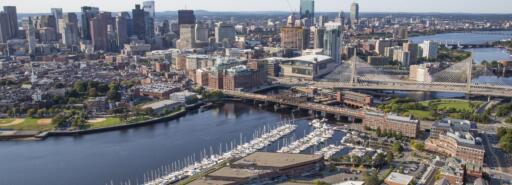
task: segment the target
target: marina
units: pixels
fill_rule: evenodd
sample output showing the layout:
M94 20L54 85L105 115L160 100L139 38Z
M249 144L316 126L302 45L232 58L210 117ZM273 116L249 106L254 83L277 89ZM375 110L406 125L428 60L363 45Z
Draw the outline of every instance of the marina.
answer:
M327 125L326 120L318 121L320 120L313 120L311 125L315 128L313 131L303 138L300 139L286 146L284 146L277 151L277 152L282 153L294 153L296 154L301 152L312 146L314 146L324 142L332 137L334 133L334 129L330 126Z

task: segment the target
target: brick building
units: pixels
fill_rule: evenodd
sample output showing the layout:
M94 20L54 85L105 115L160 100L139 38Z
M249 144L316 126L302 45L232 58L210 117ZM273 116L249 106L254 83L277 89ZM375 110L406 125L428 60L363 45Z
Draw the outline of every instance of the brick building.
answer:
M420 120L414 120L409 117L403 117L395 115L378 112L367 111L363 120L363 126L368 128L375 129L379 128L384 131L384 130L402 133L402 135L411 138L417 138L420 126Z

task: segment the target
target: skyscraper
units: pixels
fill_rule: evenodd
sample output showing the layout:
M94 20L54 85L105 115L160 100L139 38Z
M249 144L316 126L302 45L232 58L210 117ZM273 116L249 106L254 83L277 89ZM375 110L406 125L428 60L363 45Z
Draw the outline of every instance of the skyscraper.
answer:
M350 18L352 25L358 25L359 21L359 4L354 2L355 3L352 3L351 7Z
M63 12L62 8L51 8L51 14L54 16L56 24L57 32L60 33L59 19L62 19L63 17Z
M62 19L59 19L58 24L59 28L59 32L62 36L61 43L69 47L70 46L78 45L79 43L78 19L77 15L74 13L65 13Z
M99 12L99 8L95 7L91 7L85 6L81 8L82 12L81 19L82 24L81 28L82 38L85 40L91 40L90 22L92 18L94 18Z
M143 10L139 4L137 4L136 6L135 4L135 9L132 10L132 14L133 30L133 34L137 36L138 38L139 39L144 40L146 37L146 28L147 30L146 23L146 19L145 15L149 15L149 13L147 13Z
M9 24L8 20L7 15L5 12L1 12L0 10L0 43L6 43L9 38L9 32L10 34L9 28Z
M195 24L196 20L196 18L193 10L178 10L178 24L179 26L183 24Z
M302 21L303 19L305 24L304 26L308 27L313 25L313 23L315 16L315 10L314 12L315 5L314 0L301 0L300 3L300 18Z
M144 1L143 3L143 7L144 11L148 12L150 17L155 18L156 14L155 16L155 1Z
M193 24L182 24L179 29L180 31L180 38L177 42L177 44L176 44L178 49L187 49L194 48L195 46L195 25Z
M8 33L9 39L10 39L14 38L18 36L18 26L17 11L15 6L4 6L3 8L6 15L8 22L8 26L7 24L8 29Z
M122 46L128 42L128 21L125 16L119 15L121 16L116 16L115 20L116 38L117 44L120 48L124 47Z
M91 38L94 49L97 50L110 51L111 49L108 44L108 36L107 31L108 25L112 25L112 20L111 13L109 12L102 12L99 14L90 21Z
M33 23L31 18L30 17L23 23L25 24L24 26L26 29L26 37L28 45L29 54L33 55L34 54L35 54L36 41L34 24Z
M216 43L220 44L224 47L232 47L235 41L236 33L234 26L231 24L221 22L217 24L215 28L215 35Z
M324 48L324 53L327 55L331 56L334 60L336 62L340 62L341 60L341 25L338 23L336 23L331 22L326 24L326 30L324 34L324 42L323 40Z

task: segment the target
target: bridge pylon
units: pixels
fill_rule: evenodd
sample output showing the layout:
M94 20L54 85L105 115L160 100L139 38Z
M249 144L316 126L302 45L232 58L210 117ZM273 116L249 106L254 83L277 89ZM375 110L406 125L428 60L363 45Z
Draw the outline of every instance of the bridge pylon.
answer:
M467 70L466 78L467 76L466 84L466 88L467 94L471 94L472 78L473 59L472 56L471 57L467 59L466 64L467 69L466 72Z
M351 86L355 86L357 83L357 48L354 49L354 54L352 58L351 59L351 71L350 84Z

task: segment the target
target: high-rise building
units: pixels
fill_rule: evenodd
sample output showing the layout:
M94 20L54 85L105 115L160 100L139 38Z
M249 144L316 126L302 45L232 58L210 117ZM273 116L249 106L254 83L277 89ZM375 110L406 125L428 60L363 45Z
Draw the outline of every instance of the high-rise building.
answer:
M195 24L196 22L196 18L193 10L178 10L178 25L187 24Z
M24 26L26 29L26 37L28 45L29 54L33 55L34 53L35 55L35 49L37 41L36 41L34 24L33 23L31 18L30 17L23 23L25 24Z
M82 12L81 19L81 28L82 38L85 40L91 40L91 34L90 23L91 19L95 17L98 13L99 15L99 8L95 7L93 7L85 6L81 8Z
M4 12L0 12L0 43L6 43L10 38L9 32L10 34L9 28L9 24L7 14Z
M79 36L78 19L77 15L74 13L66 13L61 20L60 18L58 23L59 29L59 34L60 32L62 37L61 39L61 43L67 46L79 45Z
M304 29L300 26L296 26L295 23L295 19L294 15L289 15L287 25L281 28L280 32L281 42L281 47L287 49L295 49L301 51L304 49Z
M119 48L123 47L128 41L128 21L125 16L120 15L122 16L116 16L115 21L116 36L117 46L119 46Z
M420 48L421 47L423 55L422 56L427 59L436 59L438 54L438 45L436 42L432 41L425 41L421 44Z
M180 49L187 49L194 48L195 46L195 25L193 24L183 24L181 25L180 26L180 38L177 42L177 48Z
M196 38L196 42L205 42L205 43L209 41L209 28L207 24L201 22L201 23L196 24L195 30Z
M408 52L409 52L410 56L409 64L412 65L413 65L417 64L419 51L419 48L418 44L412 43L413 42L403 43L403 49Z
M60 33L59 19L62 19L63 17L63 12L62 8L51 8L51 14L54 16L56 24L57 32Z
M341 25L338 24L340 23L335 23L331 22L326 24L326 29L324 34L324 38L323 45L325 55L331 56L335 62L340 62L341 60Z
M107 28L108 30L108 25L112 25L112 20L111 13L109 12L102 12L99 14L90 21L91 37L92 43L95 50L111 51L111 48L109 48L108 39L108 35Z
M304 20L305 25L303 26L309 27L313 25L313 22L315 17L315 13L314 8L315 10L315 4L314 0L301 0L300 3L300 19L303 20Z
M138 37L138 39L144 40L146 37L146 31L147 29L146 24L146 20L145 15L150 15L144 11L138 3L136 6L135 4L135 9L132 10L133 31L134 32L132 33Z
M155 18L156 14L155 13L155 1L144 1L143 3L143 7L144 11L148 12L150 17Z
M312 43L309 45L313 46L314 49L317 49L324 48L324 40L325 28L319 27L321 28L315 27L313 27L310 29L311 33Z
M216 43L220 44L224 47L231 47L235 41L236 33L234 26L231 24L221 22L217 24L215 28L215 37Z
M133 22L131 16L129 12L121 12L120 14L119 12L119 16L123 17L125 19L127 24L126 23L127 36L129 37L133 35Z
M327 22L328 18L328 16L322 15L323 16L319 16L318 19L317 23L315 24L319 27L323 27L326 22Z
M406 67L410 66L410 54L409 52L402 49L398 49L393 51L393 61L395 61L399 62L401 66L406 66Z
M352 2L350 16L350 20L353 26L354 25L358 25L359 23L359 4L354 2L353 4Z
M18 24L17 11L15 6L4 6L3 8L7 18L7 24L9 39L16 38L18 35Z

